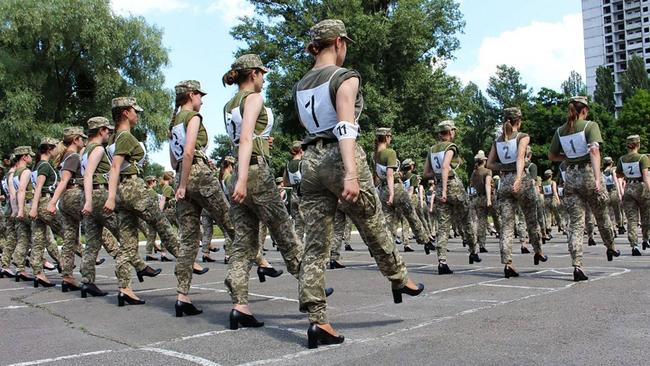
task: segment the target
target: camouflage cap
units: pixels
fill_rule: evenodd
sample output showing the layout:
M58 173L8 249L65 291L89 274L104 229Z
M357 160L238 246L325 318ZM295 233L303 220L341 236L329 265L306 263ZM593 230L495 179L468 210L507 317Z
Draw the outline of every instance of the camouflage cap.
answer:
M516 120L521 119L522 115L520 108L516 107L512 107L508 108L505 108L503 112L503 119L506 120Z
M480 161L487 160L487 158L484 151L483 150L479 150L477 154L477 155L474 156L474 160L476 161Z
M277 184L281 184L283 181L283 177L276 177L275 179L275 183Z
M95 116L97 117L91 117L87 122L89 130L100 129L98 128L105 127L112 130L114 127L107 118L99 116Z
M80 136L83 138L88 138L88 137L84 132L83 128L79 126L71 126L73 127L68 127L64 129L64 139L67 139L76 136Z
M16 158L17 157L25 155L29 155L33 156L35 155L33 151L32 150L31 146L19 146L15 148L14 147L13 154Z
M415 163L412 159L408 158L404 160L403 161L401 165L403 169L404 168L408 167L412 165L415 165Z
M202 90L200 82L195 80L185 80L180 82L175 85L175 91L176 95L191 92L197 92L201 94L202 95L206 95L207 93Z
M144 178L146 179L145 180L146 182L157 181L157 177L153 176L148 176Z
M236 161L235 157L231 156L227 156L223 159L226 161L230 163L235 164L236 162Z
M638 135L631 135L626 138L626 143L631 144L640 143L640 136Z
M291 147L292 150L296 150L302 149L302 141L293 141Z
M341 20L335 19L327 19L320 22L315 25L310 29L311 39L312 41L317 42L326 41L335 39L339 37L343 38L350 42L354 42L348 35L346 30L345 25Z
M544 176L552 176L553 174L552 170L549 169L544 172Z
M613 159L610 157L604 157L603 161L605 161L603 162L607 164L609 163L613 163Z
M391 128L385 127L380 127L375 130L375 136L391 136Z
M51 145L56 146L60 141L56 139L49 137L43 137L40 142L39 147L45 145Z
M445 120L440 122L439 122L436 128L436 132L440 133L443 132L454 130L456 130L455 123L454 121L450 120Z
M269 68L265 67L260 58L257 54L246 54L237 58L231 66L232 70L259 69L265 72L270 72L271 70Z
M129 107L133 107L137 112L142 112L143 110L137 103L136 98L132 97L118 97L112 99L111 106L112 109L117 108Z
M569 99L569 103L573 103L575 102L583 104L586 106L588 106L588 98L585 96L574 96Z

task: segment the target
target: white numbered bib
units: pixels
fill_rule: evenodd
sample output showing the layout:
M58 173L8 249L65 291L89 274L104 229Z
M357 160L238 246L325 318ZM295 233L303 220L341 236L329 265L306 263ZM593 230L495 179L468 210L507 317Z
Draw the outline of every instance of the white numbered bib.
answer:
M477 195L477 191L474 187L470 186L471 187L468 187L469 194L473 196L476 196Z
M557 188L558 190L558 195L561 197L563 197L564 188L563 187L559 187Z
M379 164L376 164L376 173L379 178L385 180L387 179L387 167Z
M185 126L183 123L179 123L171 129L171 136L169 142L170 150L176 161L182 160L186 139Z
M605 175L605 181L607 186L613 186L615 184L614 179L613 173L609 175Z
M85 172L87 168L88 162L88 153L84 153L81 158L80 167L80 169L82 176L85 175Z
M517 137L503 142L496 142L496 148L499 159L502 164L508 164L515 163L517 158Z
M287 165L287 175L290 185L295 185L300 184L302 176L301 173L301 163L299 163L299 167L297 171L295 172L291 172Z
M642 177L639 161L631 163L627 163L621 162L623 169L624 174L626 178L636 179Z
M563 182L567 182L566 171L561 170L560 172L562 177Z
M442 174L442 167L446 151L443 151L435 153L430 153L430 164L435 174Z
M552 195L552 185L544 185L542 186L544 195L548 196L551 195Z
M13 182L14 188L17 192L18 188L19 190L20 178L18 175L14 174L13 178Z
M410 179L405 180L407 181L403 181L403 185L405 189L406 190L407 190L411 187L411 183Z
M7 182L4 178L2 181L2 187L5 193L8 194L9 194L9 190L7 184Z
M228 135L235 146L239 146L240 139L243 121L243 116L240 109L241 99L238 106L230 111L224 113L225 128ZM265 139L269 139L274 123L274 116L272 110L266 106L265 108L267 115L267 125L260 135L254 135L254 137L260 137Z
M33 187L35 188L37 183L38 173L36 170L31 172L31 182Z
M563 136L559 136L560 142L565 155L569 158L573 159L582 157L587 155L589 151L588 148L588 144L586 138L585 132L584 130L570 135ZM586 124L585 129L586 129L587 125Z
M338 69L333 72L328 81L312 89L300 90L296 92L296 100L300 121L310 134L314 134L320 132L333 129L338 122L336 111L330 97L330 85L332 78L342 69Z

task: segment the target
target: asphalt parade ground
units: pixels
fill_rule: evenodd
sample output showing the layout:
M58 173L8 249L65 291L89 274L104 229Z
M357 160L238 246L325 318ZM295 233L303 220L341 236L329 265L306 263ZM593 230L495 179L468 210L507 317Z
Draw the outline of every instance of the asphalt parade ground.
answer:
M403 253L412 278L426 286L424 295L414 298L405 297L403 304L393 304L388 282L381 275L358 235L352 235L353 252L343 252L343 262L348 268L327 271L327 283L336 290L329 300L329 318L337 330L347 338L343 344L310 350L306 347L307 316L298 311L297 281L287 273L260 283L253 269L250 284L251 307L257 318L267 324L262 328L229 331L227 319L232 303L223 283L226 267L223 263L223 250L212 254L219 262L202 264L210 268L207 274L193 277L192 301L205 311L199 316L174 318L175 287L174 262L149 262L153 267L163 269L162 274L139 283L134 275L133 288L147 305L117 307L117 286L112 259L102 252L107 261L97 269L99 287L110 292L106 297L81 299L78 292L61 293L60 275L48 271L48 277L58 285L51 289L33 288L32 283L0 278L0 365L280 365L615 365L646 365L650 354L650 249L641 257L633 257L624 234L616 239L622 255L607 263L604 247L597 236L598 247L585 247L585 266L589 282L574 283L565 237L559 234L543 247L550 260L534 267L532 254L519 254L519 246L515 243L514 263L521 277L504 279L496 238L488 237L488 253L481 253L482 263L469 265L466 251L457 238L450 241L449 264L455 274L442 276L437 275L435 255L426 256L421 246L415 246L415 253ZM285 269L280 256L267 240L267 258L275 267Z

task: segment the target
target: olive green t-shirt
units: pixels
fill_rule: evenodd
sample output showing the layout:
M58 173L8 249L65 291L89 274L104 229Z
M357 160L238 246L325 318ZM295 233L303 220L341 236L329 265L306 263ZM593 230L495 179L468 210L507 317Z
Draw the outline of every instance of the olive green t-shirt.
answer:
M103 155L96 168L93 177L93 184L107 184L108 182L107 178L109 171L110 173L111 164L105 151L104 151ZM101 145L94 143L89 143L86 147L83 154L87 160L94 149Z
M123 130L121 131L116 131L109 140L109 145L115 143L115 150L114 155L119 155L124 156L125 162L130 164L120 171L120 175L133 175L139 173L138 164L145 156L145 152L137 139L132 135L130 131Z
M399 166L396 153L393 149L386 148L377 154L376 169L376 174L382 181L386 181L387 177L387 168L393 168L394 177L396 177L397 170Z
M482 166L475 169L472 173L470 180L471 187L473 187L478 195L486 195L485 184L486 179L488 176L492 177L492 171Z
M446 141L441 141L430 147L429 152L431 154L439 153L440 152L449 150L453 151L453 156L451 162L451 169L449 172L449 177L455 176L455 170L461 165L462 161L459 155L458 146L452 142ZM441 170L443 161L431 161L431 157L429 157L431 166Z
M417 190L417 186L419 185L419 179L420 179L416 174L412 174L414 173L410 171L404 174L402 179L406 190L407 190L412 187L415 190Z
M550 152L556 154L562 154L567 156L561 143L560 136L567 136L584 131L587 144L597 143L601 143L603 142L600 130L598 124L595 122L582 120L574 121L573 128L569 129L566 123L557 129L553 136L550 147ZM590 159L588 152L585 155L574 158L567 158L568 163L579 163L588 162ZM581 148L575 146L578 142L571 141L570 143L571 149L575 150Z
M634 163L638 161L641 175L641 178L637 178L642 180L642 174L644 170L650 168L650 159L646 155L634 152L631 152L627 154L622 156L619 160L617 166L617 171L620 175L625 176L624 168L622 164L625 163Z
M514 162L506 164L501 163L500 156L501 156L498 151L497 142L505 142L505 136L501 134L493 144L493 148L497 151L497 159L498 163L499 171L516 171L516 160ZM516 147L515 151L501 151L500 153L506 156L511 157L516 159L518 152L519 146L521 139L528 136L528 134L521 132L516 132L513 136L509 136L509 140L516 138Z
M171 198L172 200L175 196L175 193L173 188L169 185L163 185L162 190L162 194L166 199L168 202Z
M532 179L534 180L536 179L538 175L538 171L537 166L535 163L529 162L527 167L526 168L527 175Z
M80 167L81 169L80 160L80 156L78 153L70 152L66 152L62 158L61 169L62 170L68 171L72 173L72 178L76 180L79 179L77 183L81 183L79 178L82 178Z
M58 179L58 175L56 171L49 161L41 160L36 165L35 169L37 177L43 176L46 178L40 193L53 193Z
M293 173L297 172L300 168L300 164L301 160L291 159L287 164L287 170L292 173Z
M231 111L239 106L240 112L243 119L245 111L245 101L248 96L255 93L254 91L246 90L239 90L230 100L225 107L225 111ZM269 116L266 107L262 106L254 127L254 136L259 136L266 130L269 123ZM270 152L268 140L263 138L253 138L253 155L261 155L265 157L270 157ZM236 142L238 145L238 140Z
M208 143L208 136L207 131L203 123L203 117L198 112L194 111L185 110L181 110L176 116L175 122L177 126L182 123L186 131L190 120L196 116L198 116L200 121L199 129L196 140L195 149L195 154L201 157L205 157L205 151L207 147Z
M28 201L32 199L33 199L34 193L33 194L34 188L30 181L27 185L26 190L25 200ZM28 170L27 167L21 167L16 169L13 176L15 180L19 183L21 178L22 173L26 170ZM16 188L16 193L18 192L18 188ZM30 179L31 181L31 176Z

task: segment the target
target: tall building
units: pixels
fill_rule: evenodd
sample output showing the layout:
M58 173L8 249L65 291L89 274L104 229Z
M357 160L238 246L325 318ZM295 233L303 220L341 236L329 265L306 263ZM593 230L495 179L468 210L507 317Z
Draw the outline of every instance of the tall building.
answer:
M582 8L586 74L586 82L588 93L593 96L596 85L596 69L602 65L609 67L613 71L615 83L615 97L617 109L622 107L622 92L620 82L622 73L627 69L627 60L634 55L638 55L643 58L650 73L650 2L646 0L582 0Z

